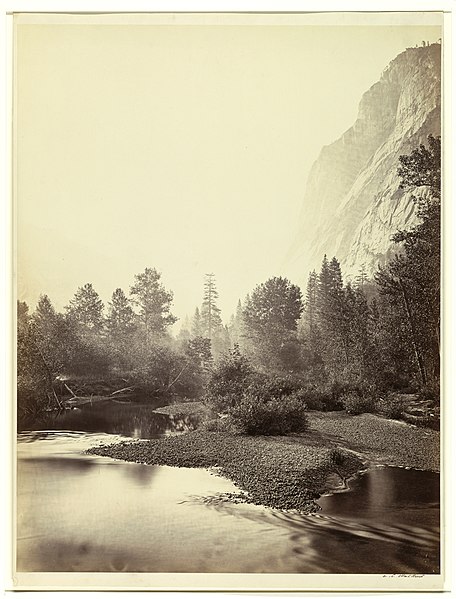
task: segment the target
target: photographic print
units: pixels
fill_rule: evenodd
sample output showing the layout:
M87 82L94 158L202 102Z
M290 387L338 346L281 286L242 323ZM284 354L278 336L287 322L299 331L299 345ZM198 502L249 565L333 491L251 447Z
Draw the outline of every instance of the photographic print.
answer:
M374 589L442 590L440 447L440 316L442 92L445 43L442 12L332 13L293 14L14 14L13 155L17 372L14 573L17 588L278 589Z

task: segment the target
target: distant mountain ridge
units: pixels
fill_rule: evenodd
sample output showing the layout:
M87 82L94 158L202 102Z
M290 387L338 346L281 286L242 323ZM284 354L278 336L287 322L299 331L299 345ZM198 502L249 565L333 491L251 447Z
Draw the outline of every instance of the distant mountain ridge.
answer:
M409 153L421 143L425 144L429 134L439 136L441 129L441 44L407 49L393 60L383 72L380 79L362 96L356 121L339 139L322 149L308 176L300 220L301 228L288 254L288 265L305 277L310 269L319 268L323 255L336 256L340 261L344 275L349 278L356 276L362 266L369 276L397 250L391 240L392 234L399 229L409 229L416 221L415 208L411 199L412 191L405 192L399 188L398 168L400 155ZM310 212L306 206L318 206Z

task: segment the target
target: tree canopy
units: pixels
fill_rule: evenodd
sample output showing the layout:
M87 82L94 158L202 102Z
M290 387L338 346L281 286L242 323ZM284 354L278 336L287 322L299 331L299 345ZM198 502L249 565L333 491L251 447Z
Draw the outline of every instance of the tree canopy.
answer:
M155 336L159 336L163 335L169 326L175 323L178 319L171 312L171 305L173 298L173 293L165 289L161 282L161 274L154 268L146 268L142 273L135 275L135 281L130 290L133 302L139 309L140 318L144 326L146 339L149 340Z

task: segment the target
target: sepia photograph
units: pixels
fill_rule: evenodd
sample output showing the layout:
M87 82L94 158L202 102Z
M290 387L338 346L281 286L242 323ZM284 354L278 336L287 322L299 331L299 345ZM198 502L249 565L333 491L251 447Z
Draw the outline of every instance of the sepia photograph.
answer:
M446 195L443 177L446 41L443 12L409 12L14 14L12 20L14 339L13 577L16 589L283 590L443 590L444 578L441 413L441 204Z

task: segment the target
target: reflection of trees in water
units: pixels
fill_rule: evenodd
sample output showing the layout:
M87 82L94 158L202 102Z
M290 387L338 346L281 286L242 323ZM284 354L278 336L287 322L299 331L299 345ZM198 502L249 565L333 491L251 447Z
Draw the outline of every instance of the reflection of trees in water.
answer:
M200 417L195 415L179 415L175 416L171 415L169 417L172 427L168 432L183 432L196 429L200 421Z
M143 487L149 484L157 471L157 467L149 465L141 464L135 464L133 468L131 464L123 465L123 472L124 476L134 483L139 487Z
M173 432L182 432L196 428L199 418L191 415L171 416L154 412L155 406L131 404L121 404L109 401L92 404L87 404L80 408L43 413L34 418L30 418L19 423L19 430L44 430L48 429L84 431L89 432L101 432L126 435L136 438L149 438Z

